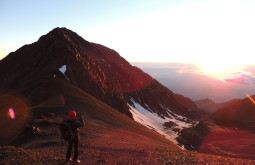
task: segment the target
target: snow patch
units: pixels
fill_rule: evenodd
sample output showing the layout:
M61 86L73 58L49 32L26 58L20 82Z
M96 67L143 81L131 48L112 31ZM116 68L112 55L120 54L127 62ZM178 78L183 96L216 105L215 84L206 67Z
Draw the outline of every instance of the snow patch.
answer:
M184 117L179 115L173 116L173 112L169 113L170 110L168 109L169 111L167 111L170 117L163 116L165 117L163 118L158 115L158 114L151 112L147 109L146 109L138 103L131 99L132 102L134 106L129 105L130 109L130 111L132 114L135 121L149 128L154 130L163 135L168 139L177 144L176 138L178 137L178 132L172 130L174 129L178 129L179 131L185 128L191 127L193 124L188 123L184 122L184 121L188 120ZM163 125L168 122L172 122L176 124L172 128L168 128Z
M67 69L66 70L66 65L64 65L58 69L60 70L58 71L62 72L66 79L69 80L67 76L66 77L65 73Z
M64 75L66 71L66 65L63 65L60 69L59 67L59 71L63 73Z

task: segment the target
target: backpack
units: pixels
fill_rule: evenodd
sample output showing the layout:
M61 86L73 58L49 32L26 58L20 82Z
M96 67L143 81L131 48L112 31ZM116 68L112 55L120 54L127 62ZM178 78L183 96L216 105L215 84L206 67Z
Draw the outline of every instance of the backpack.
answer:
M70 141L72 138L72 134L73 136L72 131L71 123L70 121L64 120L60 125L61 139L64 139L66 141Z

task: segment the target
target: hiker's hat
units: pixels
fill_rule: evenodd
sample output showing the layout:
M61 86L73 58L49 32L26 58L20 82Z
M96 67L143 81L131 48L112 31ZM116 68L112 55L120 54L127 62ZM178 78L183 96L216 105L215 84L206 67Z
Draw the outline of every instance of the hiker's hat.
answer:
M76 112L74 111L70 111L68 116L69 116L70 119L75 119L76 117Z

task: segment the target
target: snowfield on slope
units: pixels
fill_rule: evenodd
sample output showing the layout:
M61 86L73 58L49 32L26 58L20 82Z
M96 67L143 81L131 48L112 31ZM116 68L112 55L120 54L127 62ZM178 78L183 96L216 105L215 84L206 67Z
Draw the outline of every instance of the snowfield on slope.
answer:
M62 72L62 73L65 77L68 81L69 80L65 73L67 69L66 70L66 65L64 65L58 69L60 70L58 71Z
M160 117L158 114L150 112L148 109L146 109L138 103L133 100L131 100L133 103L134 107L130 105L129 104L130 110L130 111L132 114L135 121L149 128L154 130L163 135L168 139L177 144L176 138L178 137L178 132L180 131L185 128L188 128L196 124L197 123L192 123L183 122L187 119L185 117L178 115L175 114L167 108L162 106L161 107L165 109L168 113L169 117L164 116L164 118ZM166 123L169 123L167 122L172 122L176 124L177 125L173 125L172 128L169 128L163 125ZM174 129L179 130L179 131L174 131Z

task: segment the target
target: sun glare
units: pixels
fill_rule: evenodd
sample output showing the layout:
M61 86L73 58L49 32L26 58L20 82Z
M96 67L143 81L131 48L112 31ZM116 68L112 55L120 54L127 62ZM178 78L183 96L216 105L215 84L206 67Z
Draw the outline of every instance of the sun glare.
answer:
M203 72L210 75L217 75L222 74L229 71L232 67L229 65L217 63L208 63L210 64L206 63L208 64L203 64L202 67L202 72Z
M255 100L249 95L247 93L247 96L253 104L255 104Z
M233 63L227 62L223 60L222 62L212 62L214 61L208 62L204 62L201 67L200 69L201 73L215 78L224 82L224 79L228 77L234 73L235 72L241 70L238 67L239 65Z

